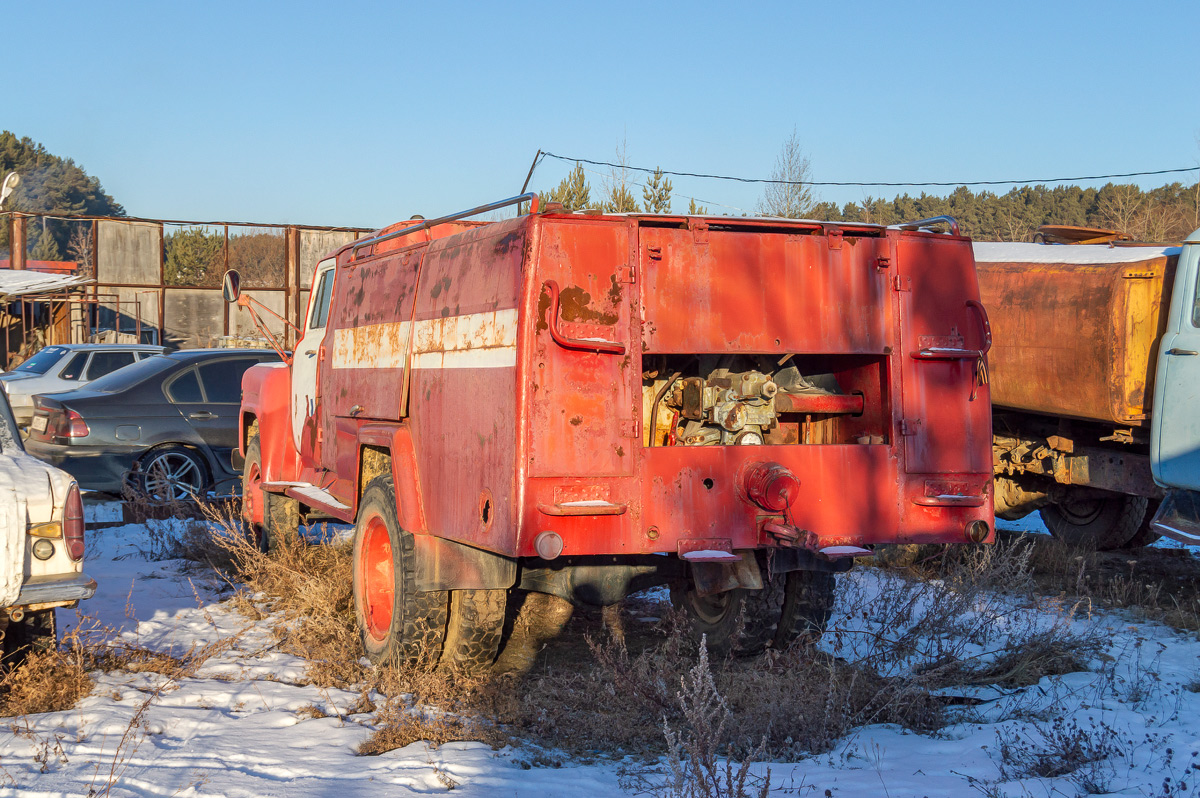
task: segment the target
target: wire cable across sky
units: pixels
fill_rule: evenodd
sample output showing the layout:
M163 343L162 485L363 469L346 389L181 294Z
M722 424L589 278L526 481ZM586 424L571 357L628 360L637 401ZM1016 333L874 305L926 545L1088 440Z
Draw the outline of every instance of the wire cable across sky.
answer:
M1176 174L1191 172L1200 172L1200 166L1183 168L1081 176L1031 179L1003 180L884 182L878 181L793 181L665 170L661 170L664 175L672 176L721 180L745 183L792 185L797 184L824 187L939 187L1017 185L1028 185L1052 183L1073 183L1097 180ZM652 174L659 170L616 163L561 156L550 152L542 151L541 156L572 163L584 163L596 166L624 169Z

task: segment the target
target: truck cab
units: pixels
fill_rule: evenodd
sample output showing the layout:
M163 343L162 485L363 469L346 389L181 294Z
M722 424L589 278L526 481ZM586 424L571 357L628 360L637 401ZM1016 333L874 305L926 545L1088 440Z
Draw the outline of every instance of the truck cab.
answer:
M1155 531L1186 543L1200 543L1200 390L1200 229L1186 239L1178 259L1166 329L1159 345L1154 400L1154 416L1151 445L1151 467L1155 482L1168 490L1152 522Z

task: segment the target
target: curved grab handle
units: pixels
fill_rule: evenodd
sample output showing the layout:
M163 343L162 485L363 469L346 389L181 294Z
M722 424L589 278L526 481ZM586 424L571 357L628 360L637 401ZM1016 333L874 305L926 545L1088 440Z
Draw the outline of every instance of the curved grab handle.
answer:
M546 280L542 286L550 295L550 306L548 310L548 327L551 337L559 346L569 349L621 355L627 351L624 344L607 340L570 338L562 334L559 328L560 306L558 284L553 280Z
M992 345L992 335L989 318L983 304L977 300L967 300L966 303L968 307L975 310L978 314L980 318L984 343L983 347L980 351L981 356L989 352Z

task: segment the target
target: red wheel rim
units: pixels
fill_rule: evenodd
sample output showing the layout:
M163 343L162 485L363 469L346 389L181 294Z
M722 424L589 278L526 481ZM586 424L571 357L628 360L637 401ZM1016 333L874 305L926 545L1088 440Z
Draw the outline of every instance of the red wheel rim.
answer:
M385 521L377 515L368 519L364 530L360 551L360 583L362 587L362 612L367 633L375 641L383 641L391 630L393 620L395 584L391 542Z

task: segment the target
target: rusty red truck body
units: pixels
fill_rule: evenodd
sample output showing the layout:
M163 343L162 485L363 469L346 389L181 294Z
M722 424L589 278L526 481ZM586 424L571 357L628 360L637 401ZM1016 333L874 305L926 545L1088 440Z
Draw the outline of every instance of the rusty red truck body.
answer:
M824 624L832 597L832 577L872 544L984 542L992 535L991 413L983 359L990 339L968 238L925 230L782 220L569 213L524 194L533 212L486 225L455 217L396 225L339 250L318 265L303 333L288 366L251 368L243 382L244 515L269 538L292 534L299 517L331 517L356 524L355 600L367 652L375 661L411 655L418 626L446 660L486 665L501 644L498 613L531 591L605 605L646 584L665 581L713 645L746 653L783 644ZM745 607L756 619L742 630L733 617Z

